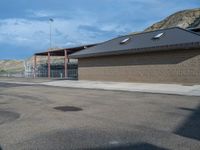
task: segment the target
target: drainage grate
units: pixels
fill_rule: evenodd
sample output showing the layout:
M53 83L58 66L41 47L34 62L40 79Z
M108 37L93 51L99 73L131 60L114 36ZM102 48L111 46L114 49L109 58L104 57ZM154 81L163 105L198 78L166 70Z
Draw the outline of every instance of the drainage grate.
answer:
M69 111L82 111L83 109L78 107L70 106L56 106L58 107L54 107L54 109L59 110L64 112Z

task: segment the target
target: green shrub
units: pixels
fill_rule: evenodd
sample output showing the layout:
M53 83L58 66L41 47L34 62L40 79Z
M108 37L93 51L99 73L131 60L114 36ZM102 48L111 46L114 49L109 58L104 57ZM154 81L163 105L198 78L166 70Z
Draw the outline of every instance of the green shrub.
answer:
M2 69L0 69L0 73L2 74L7 72L6 71Z

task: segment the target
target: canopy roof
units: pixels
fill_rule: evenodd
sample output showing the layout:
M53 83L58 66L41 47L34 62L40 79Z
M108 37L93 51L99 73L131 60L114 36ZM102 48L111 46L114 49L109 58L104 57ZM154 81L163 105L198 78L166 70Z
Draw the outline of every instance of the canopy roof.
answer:
M49 52L51 56L64 56L65 54L65 50L67 50L68 55L73 53L84 49L90 47L97 45L98 44L91 44L87 45L84 45L76 47L68 48L55 49L55 50L48 51L36 53L33 55L38 56L48 56L48 54Z

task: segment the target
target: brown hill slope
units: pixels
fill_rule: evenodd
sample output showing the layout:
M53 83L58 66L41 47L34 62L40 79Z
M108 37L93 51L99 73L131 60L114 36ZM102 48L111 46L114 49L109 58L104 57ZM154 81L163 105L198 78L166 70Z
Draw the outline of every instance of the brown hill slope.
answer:
M145 30L145 31L149 31L161 29L173 27L177 27L176 26L186 29L184 28L189 28L200 27L200 8L196 8L198 9L192 9L180 11L173 14L169 16L163 20L159 22L154 24L146 29Z
M20 72L24 70L23 61L19 60L0 60L0 71L1 73L6 72Z

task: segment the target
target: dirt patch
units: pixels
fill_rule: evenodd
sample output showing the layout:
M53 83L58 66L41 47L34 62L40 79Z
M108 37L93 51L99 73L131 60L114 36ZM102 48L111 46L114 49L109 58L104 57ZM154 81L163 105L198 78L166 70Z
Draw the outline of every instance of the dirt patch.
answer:
M31 85L22 84L24 83L20 84L12 83L0 82L0 87L3 88L13 88L25 86L29 86Z
M0 125L5 123L13 121L19 118L20 116L21 115L15 112L6 111L0 110Z
M70 106L56 106L58 107L54 107L54 109L59 110L64 112L71 111L82 111L83 109L78 107Z
M6 102L0 102L0 105L9 104Z

